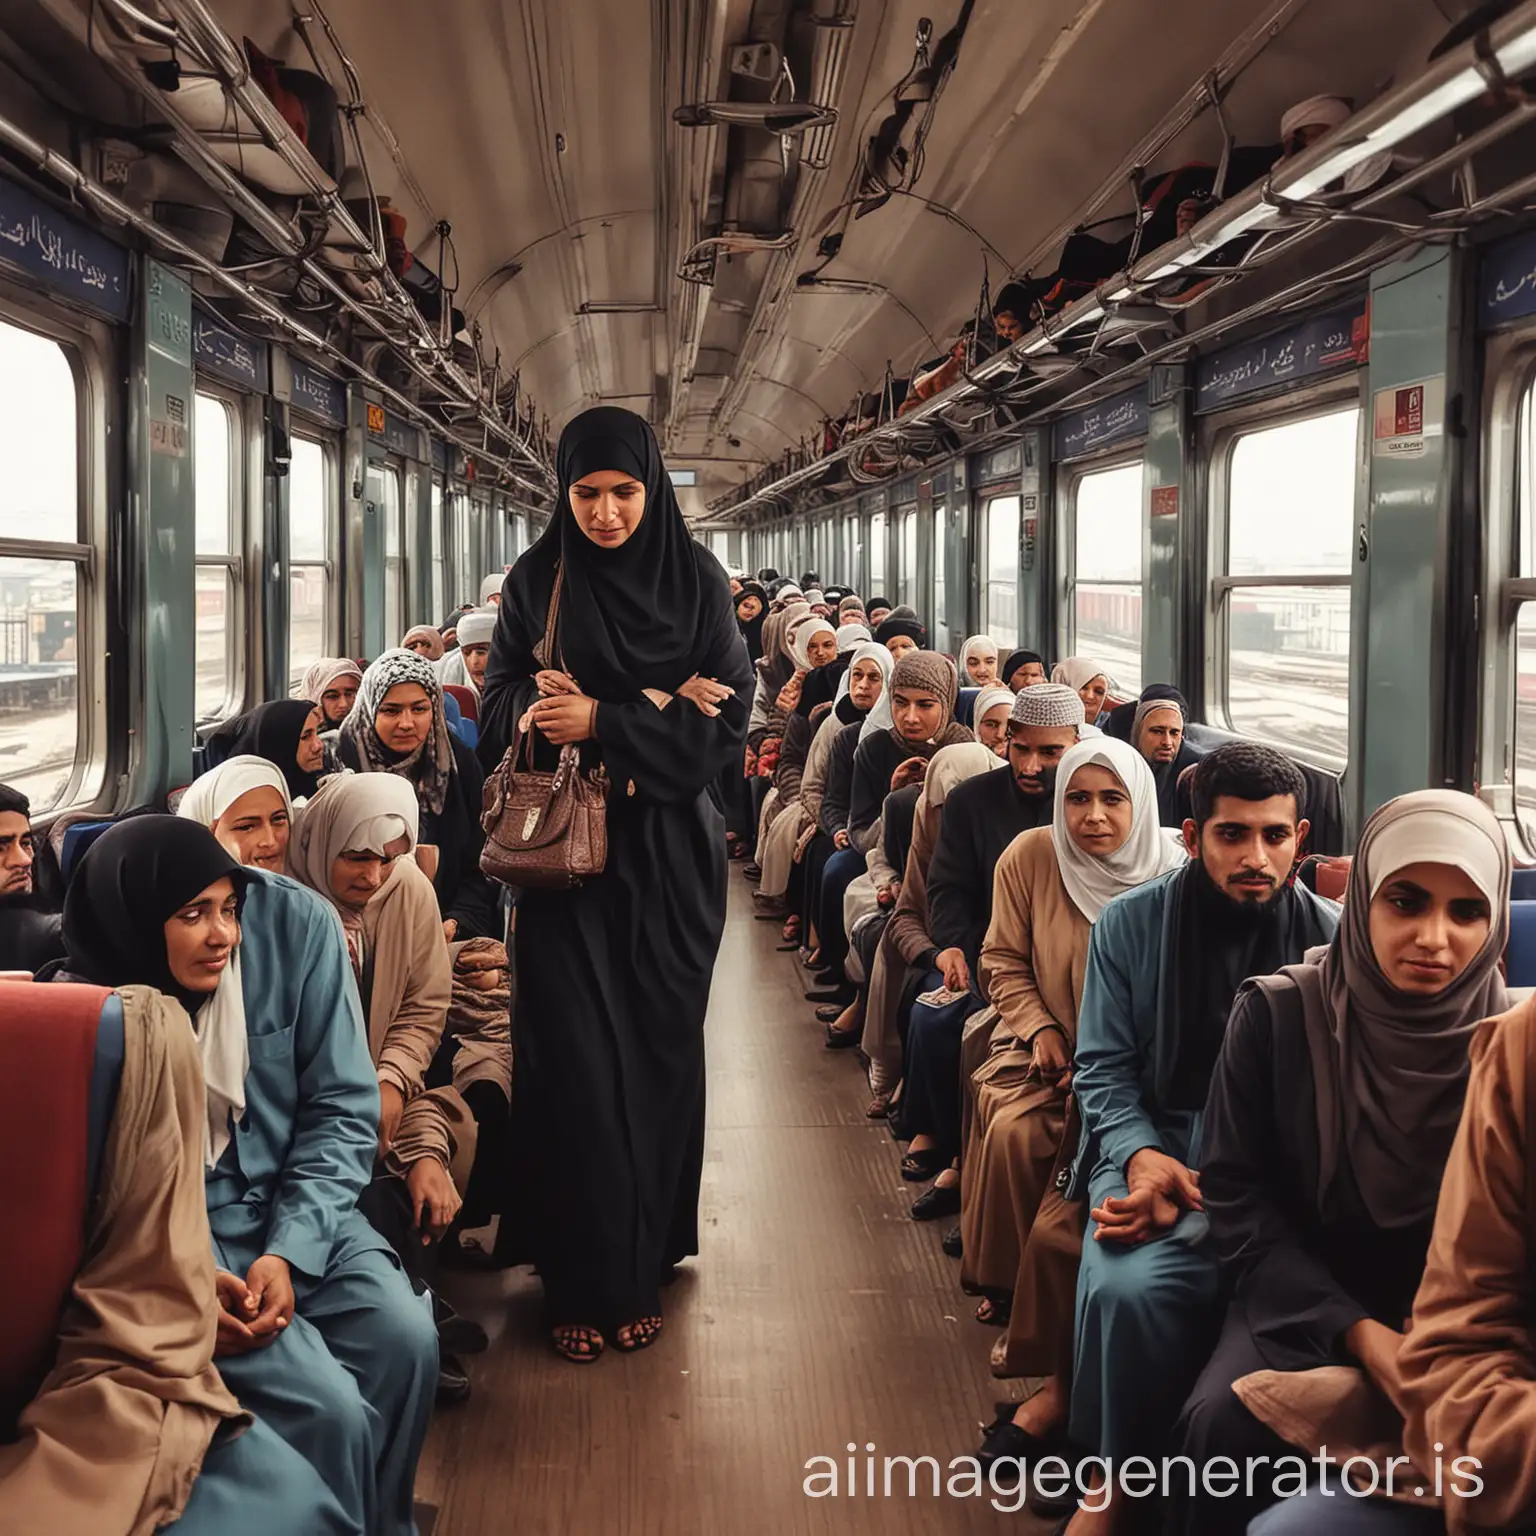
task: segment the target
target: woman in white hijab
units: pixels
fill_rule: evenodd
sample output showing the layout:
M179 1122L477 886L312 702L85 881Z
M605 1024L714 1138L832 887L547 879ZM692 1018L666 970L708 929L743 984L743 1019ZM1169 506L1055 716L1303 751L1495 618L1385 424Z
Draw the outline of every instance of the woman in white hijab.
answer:
M1002 758L1007 754L1009 720L1015 697L1012 690L997 684L981 687L973 703L973 732L978 742Z
M1059 662L1052 671L1051 682L1073 687L1083 700L1086 719L1089 725L1097 725L1114 685L1107 671L1098 663L1087 657L1072 657Z
M1067 1207L1046 1209L1055 1173L1075 1151L1068 1134L1070 1074L1090 933L1111 899L1183 863L1186 856L1160 828L1155 787L1149 765L1128 743L1097 734L1069 749L1057 769L1053 823L1017 837L1000 858L995 873L993 916L979 959L983 987L1000 1016L985 1061L970 1075L975 1101L962 1160L961 1215L964 1283L984 1293L978 1319L1010 1328L994 1353L994 1370L1051 1377L1050 1396L1020 1427L1042 1435L1054 1428L1066 1400L1065 1366L1069 1359L1081 1219ZM1065 1243L1072 1261L1041 1264L1041 1253L1058 1256ZM1066 1359L1055 1331L1066 1329Z
M212 831L223 848L241 864L283 874L294 812L286 780L275 765L260 756L240 755L227 759L193 782L183 794L176 814L200 823Z
M999 645L989 635L977 634L966 639L960 652L959 669L962 686L983 688L999 684Z
M426 1075L441 1042L452 991L452 968L432 885L414 861L420 811L410 783L394 774L356 774L328 781L300 815L290 847L291 874L329 902L340 916L360 993L380 1094L379 1156L388 1178L375 1178L359 1205L372 1224L392 1244L412 1280L435 1288L436 1244L459 1211L477 1145L475 1122L459 1093L451 1087L427 1088Z
M481 689L490 647L497 623L497 614L495 608L478 608L465 613L457 620L457 648L433 663L442 684L469 688L478 696Z

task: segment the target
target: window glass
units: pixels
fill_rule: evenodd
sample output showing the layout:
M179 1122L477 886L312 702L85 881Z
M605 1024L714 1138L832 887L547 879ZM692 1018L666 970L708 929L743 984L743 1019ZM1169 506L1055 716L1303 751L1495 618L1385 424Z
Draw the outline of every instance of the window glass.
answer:
M79 537L78 444L78 401L75 377L64 349L53 340L0 321L0 465L4 466L0 506L0 539L74 543Z
M1511 677L1514 721L1513 744L1515 803L1527 841L1536 843L1536 602L1521 602L1516 612ZM1528 580L1536 577L1536 437L1536 386L1528 390L1520 412L1520 437L1518 521L1515 578Z
M941 499L933 508L931 535L932 539L933 605L932 626L933 644L940 649L947 649L948 616L946 602L946 507Z
M921 606L917 589L918 570L917 519L916 509L912 508L902 514L900 525L900 571L901 601L919 612Z
M235 627L235 583L230 566L219 564L198 564L195 577L195 718L200 722L215 720L226 712L229 703L235 655L232 640Z
M982 611L982 631L992 637L1004 653L1016 648L1018 629L1018 597L1020 496L1011 494L990 498L986 508L986 567Z
M1119 697L1135 697L1141 689L1142 569L1142 466L1140 462L1086 473L1076 482L1074 507L1075 573L1072 607L1072 653L1101 663L1113 680L1115 691Z
M430 487L430 590L431 612L429 617L434 624L439 621L445 610L446 579L443 525L443 491L441 483L434 478Z
M330 575L328 564L332 500L328 456L321 444L307 438L293 437L288 479L290 588L289 633L289 687L297 687L309 666L329 653L328 637L331 631L329 599Z
M386 646L397 646L404 634L405 594L405 562L403 556L403 500L401 472L397 467L390 465L383 468L378 485L379 507L383 522L384 544L384 625Z
M59 805L72 774L81 741L78 708L78 571L73 561L0 557L0 778L29 797L34 816Z
M876 595L890 595L881 593L886 581L886 517L884 513L875 513L869 518L868 539L869 543L868 556L871 588Z
M1359 408L1351 407L1242 434L1232 446L1228 476L1227 575L1241 582L1226 593L1226 716L1232 729L1342 761L1347 757L1350 636L1350 589L1347 583L1353 556ZM1319 576L1346 579L1332 585L1317 580Z
M231 470L231 412L224 400L205 394L196 394L193 433L196 555L227 555L233 553L234 488Z

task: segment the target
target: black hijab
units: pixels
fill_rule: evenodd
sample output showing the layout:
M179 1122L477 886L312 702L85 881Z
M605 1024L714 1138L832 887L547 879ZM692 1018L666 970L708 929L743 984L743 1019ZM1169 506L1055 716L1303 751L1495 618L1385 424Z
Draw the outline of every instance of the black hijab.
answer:
M292 799L312 797L318 791L319 775L301 772L297 764L298 744L308 719L319 706L308 700L287 699L267 702L226 722L215 730L207 744L208 766L213 767L236 755L255 755L272 763L282 772Z
M631 411L604 405L579 414L562 432L557 455L558 499L547 529L518 562L509 579L512 606L534 616L546 614L556 561L563 573L557 636L560 660L586 694L605 702L637 701L647 686L672 693L697 670L707 638L717 632L721 615L734 612L728 581L718 562L690 535L650 424ZM583 535L570 508L569 488L584 476L603 470L619 471L644 484L646 496L643 518L630 537L617 548L602 548Z
M1018 649L1009 654L1002 667L1000 677L1002 685L1011 688L1010 678L1023 666L1030 663L1038 664L1049 675L1049 669L1040 654L1028 649Z
M834 702L843 676L851 667L852 652L839 654L830 662L809 672L802 685L800 701L796 708L796 713L809 718L814 708Z
M62 934L67 953L63 968L70 974L97 986L149 985L179 1001L193 1015L206 999L206 994L188 992L177 983L167 961L164 925L179 909L220 878L229 877L241 902L249 876L201 823L182 817L146 813L118 823L104 832L84 855L69 885L64 907Z
M749 578L742 581L740 591L736 593L733 601L738 608L743 599L750 597L757 598L761 606L758 613L753 619L742 621L738 615L737 622L747 645L751 661L755 664L762 657L762 627L768 615L769 601L766 591L758 581Z
M911 607L903 604L894 607L873 631L874 642L884 645L895 636L908 636L921 648L926 648L927 630ZM879 600L872 600L870 607L878 606Z
M1180 804L1179 779L1185 769L1199 759L1187 743L1182 743L1174 761L1167 763L1149 763L1156 789L1160 824L1165 827L1179 827L1184 822L1187 805ZM1153 683L1144 688L1138 699L1117 706L1110 712L1103 727L1106 733L1136 747L1133 739L1136 715L1143 704L1164 699L1177 706L1186 723L1190 716L1189 706L1181 692L1172 685Z

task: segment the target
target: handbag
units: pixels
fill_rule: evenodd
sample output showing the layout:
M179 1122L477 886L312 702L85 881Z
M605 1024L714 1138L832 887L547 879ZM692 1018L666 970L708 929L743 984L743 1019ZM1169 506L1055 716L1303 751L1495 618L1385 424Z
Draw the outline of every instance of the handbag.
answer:
M607 849L606 808L609 781L604 767L587 774L581 769L578 745L565 744L553 772L533 768L532 732L516 729L505 755L486 780L481 821L486 837L480 860L481 872L498 882L521 889L569 889L605 869ZM543 640L535 655L543 666L552 664L562 573L557 565Z

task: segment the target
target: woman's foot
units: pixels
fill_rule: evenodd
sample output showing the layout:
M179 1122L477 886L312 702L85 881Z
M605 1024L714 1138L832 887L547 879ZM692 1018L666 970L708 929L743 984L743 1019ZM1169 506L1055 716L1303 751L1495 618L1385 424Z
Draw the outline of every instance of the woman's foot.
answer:
M797 945L801 930L801 920L798 913L790 916L784 925L782 932L783 941L787 945Z
M562 1325L551 1329L551 1341L556 1352L574 1363L589 1363L596 1360L605 1348L604 1337L598 1329L584 1325Z
M621 1352L630 1353L648 1347L660 1336L664 1321L659 1315L640 1318L619 1328L615 1337L615 1345Z
M1011 1297L985 1296L979 1303L975 1312L976 1320L980 1323L991 1326L1004 1327L1009 1323L1011 1312Z

